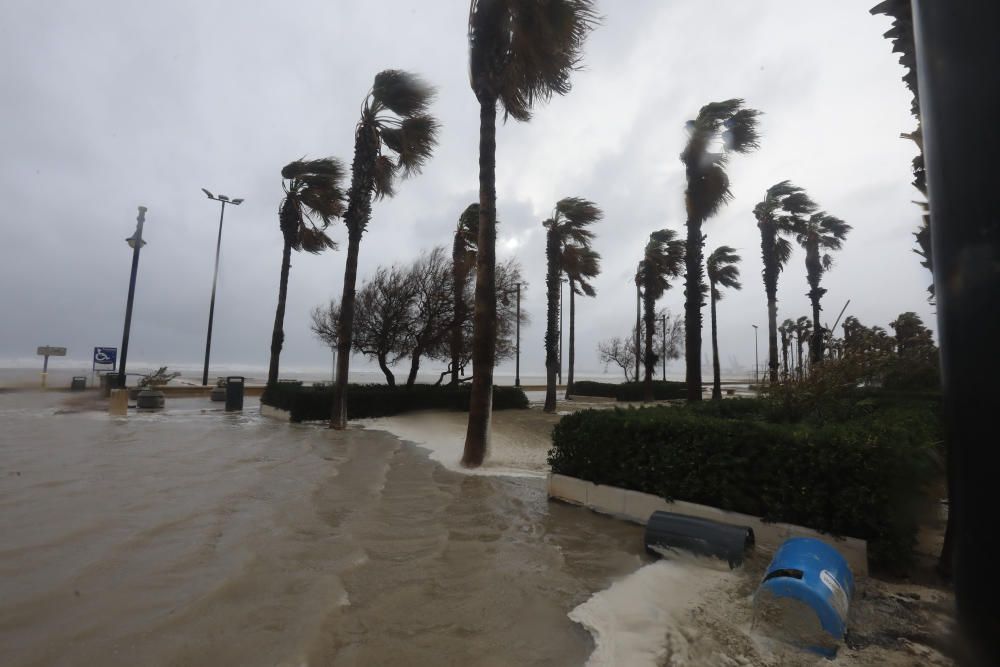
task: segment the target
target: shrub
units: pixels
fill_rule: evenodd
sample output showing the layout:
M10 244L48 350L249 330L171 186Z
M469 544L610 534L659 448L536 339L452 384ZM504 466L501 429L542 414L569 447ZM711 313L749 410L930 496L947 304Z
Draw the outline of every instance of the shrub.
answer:
M354 419L390 416L414 410L436 409L468 411L471 388L467 385L459 387L420 385L393 388L386 385L349 385L347 395L347 414L349 419ZM262 403L288 411L293 422L326 420L330 418L334 389L328 385L305 387L299 385L279 383L267 387L261 399ZM528 408L528 399L519 387L493 387L493 408L497 410Z
M838 535L846 535L868 539L873 567L906 564L914 543L923 488L935 472L936 423L933 414L921 409L883 408L844 422L778 424L764 420L767 402L733 400L714 407L656 407L639 409L589 410L566 416L555 426L549 460L553 472L592 481L759 516L769 521L791 522ZM732 403L731 417L711 412L727 410Z
M588 381L574 381L572 395L615 398L620 401L642 401L644 396L644 384L640 382L614 383L607 383ZM654 400L685 399L685 383L669 381L653 381Z

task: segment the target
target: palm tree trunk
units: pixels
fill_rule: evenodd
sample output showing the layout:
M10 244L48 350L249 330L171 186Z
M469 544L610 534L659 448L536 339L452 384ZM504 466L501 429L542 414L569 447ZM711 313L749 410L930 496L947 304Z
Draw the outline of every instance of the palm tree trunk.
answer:
M713 359L713 377L712 400L721 400L721 377L718 346L717 335L717 302L714 285L710 285L710 300L711 332Z
M575 354L575 300L574 281L570 278L569 287L569 337L568 360L568 369L566 391L565 397L568 399L573 390Z
M653 348L653 341L655 329L655 301L652 297L652 291L647 284L643 297L643 322L645 329L644 378L643 401L648 402L654 400L653 385L653 376L655 372L656 357Z
M357 269L361 236L360 232L353 233L349 232L348 247L341 305L341 313L338 323L337 375L334 391L330 428L341 429L346 428L346 395L349 371L350 351L353 342L352 338L356 291Z
M777 384L779 367L778 356L777 305L776 295L778 278L778 270L775 253L776 232L771 224L760 224L762 240L763 277L767 301L768 321L768 356L769 378L771 384Z
M478 467L484 460L488 446L492 403L493 370L495 362L496 324L495 249L496 199L495 176L496 130L496 96L483 95L480 99L480 136L479 161L480 205L472 360L473 364L473 378L470 399L469 419L462 461L465 467Z
M640 376L641 344L640 339L642 329L641 324L640 308L641 300L641 291L638 282L636 285L636 315L634 339L635 351L635 369L634 382L638 383Z
M467 267L465 267L458 246L458 235L456 234L453 250L452 276L453 280L454 318L451 334L450 352L451 360L451 384L457 385L459 377L460 358L462 353L463 341L463 328L468 315L465 300L465 290Z
M288 279L290 267L291 245L286 240L283 247L279 284L279 292L271 343L270 360L267 385L277 384L279 374L279 360L284 338L283 326L286 304Z
M819 316L820 310L820 299L823 293L820 287L820 281L822 273L822 266L820 262L818 243L811 238L807 245L806 263L807 273L807 279L811 289L808 294L812 307L813 328L809 345L810 359L812 364L822 363L823 346L822 333Z
M685 285L686 388L688 401L702 401L701 350L701 333L702 321L701 308L703 304L703 240L701 232L701 220L689 219L687 223L687 233L685 259L686 268Z
M784 380L787 381L789 373L788 358L788 341L786 335L782 332L782 354L783 372Z
M558 234L553 228L547 229L546 240L547 272L546 277L547 299L547 316L545 338L546 392L544 411L548 413L554 413L556 409L556 392L558 365L557 343L558 339L558 308L560 281L560 267L559 262L560 244Z
M387 361L387 356L384 352L377 354L377 362L386 379L388 386L394 388L396 385L394 375L388 366Z

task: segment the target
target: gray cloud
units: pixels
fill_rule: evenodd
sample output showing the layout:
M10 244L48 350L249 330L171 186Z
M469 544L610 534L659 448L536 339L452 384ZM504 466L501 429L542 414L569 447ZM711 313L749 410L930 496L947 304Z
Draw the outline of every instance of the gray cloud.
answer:
M443 124L440 146L423 174L401 184L397 198L378 203L361 251L361 276L380 264L409 260L431 245L448 244L459 212L477 197L478 112L467 82L465 3L261 2L252 7L206 3L9 3L0 10L0 81L6 112L0 131L0 195L4 201L0 263L0 359L30 358L39 343L66 344L78 359L92 346L119 342L130 258L123 239L133 231L137 204L149 206L130 358L197 365L203 352L218 210L198 188L247 198L244 205L226 212L213 359L220 364L265 365L276 294L281 241L276 218L282 164L303 155L351 158L353 129L363 97L378 70L396 66L420 73L440 89L434 110ZM731 2L601 3L605 21L587 44L586 69L575 76L573 93L539 108L531 124L508 123L498 128L499 256L518 255L531 285L525 302L534 323L524 332L522 369L541 372L544 323L544 243L540 224L560 197L577 194L598 202L607 213L595 245L605 259L596 299L579 301L578 368L597 371L596 341L627 331L635 310L631 274L649 232L662 226L683 230L683 124L707 101L739 96L764 112L762 150L733 160L730 171L735 201L705 226L709 249L723 242L741 249L745 287L719 305L722 359L752 364L752 323L765 324L765 308L752 207L769 185L786 177L803 186L827 209L855 227L828 277L825 317L831 321L847 299L862 322L885 324L902 310L913 310L933 323L924 288L930 279L910 250L918 216L908 170L914 147L897 137L914 126L899 67L881 35L888 23L867 15L867 3ZM293 257L283 362L289 366L326 368L327 352L307 331L309 309L341 291L344 254ZM796 252L779 286L781 318L808 313L802 252ZM662 302L680 312L683 290L679 283Z

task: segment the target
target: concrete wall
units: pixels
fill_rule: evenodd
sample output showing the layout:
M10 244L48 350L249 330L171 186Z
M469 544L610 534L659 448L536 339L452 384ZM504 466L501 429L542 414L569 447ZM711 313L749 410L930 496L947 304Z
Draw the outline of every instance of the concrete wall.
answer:
M644 525L653 511L666 511L741 526L748 526L753 529L757 545L768 550L774 550L790 537L808 537L820 540L836 548L846 559L856 577L868 576L867 541L851 537L839 538L807 528L790 524L765 522L758 517L727 511L712 507L683 501L668 502L662 498L646 493L597 484L576 478L551 473L548 482L548 497L586 507L594 511L610 515Z

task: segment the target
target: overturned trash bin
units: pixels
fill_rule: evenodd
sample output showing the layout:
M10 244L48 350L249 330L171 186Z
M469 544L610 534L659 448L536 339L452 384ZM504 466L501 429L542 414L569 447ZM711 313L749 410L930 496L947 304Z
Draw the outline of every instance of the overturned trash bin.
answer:
M793 538L784 542L775 554L755 595L754 602L754 625L770 636L828 657L834 656L846 632L849 607L854 590L853 575L844 557L832 546L814 538Z
M239 411L243 409L243 405L245 382L244 376L227 376L226 381L225 406L225 411Z
M664 549L681 549L701 555L717 558L728 562L731 568L742 565L746 552L754 546L755 540L753 530L749 527L732 525L700 518L662 511L655 511L650 517L646 525L644 541L647 551L661 555Z

